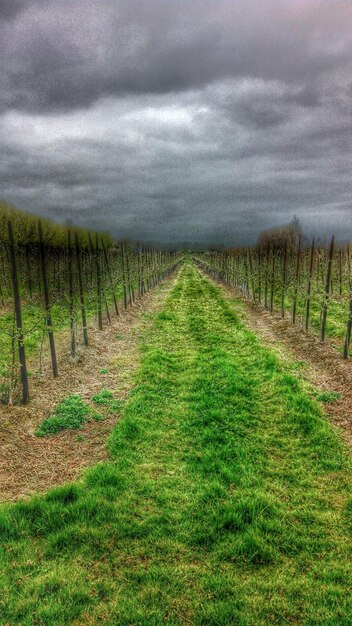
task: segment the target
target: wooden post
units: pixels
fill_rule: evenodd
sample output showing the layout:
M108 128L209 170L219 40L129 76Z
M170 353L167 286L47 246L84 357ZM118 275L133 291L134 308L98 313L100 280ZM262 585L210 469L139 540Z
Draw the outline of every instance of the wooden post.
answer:
M57 279L57 292L60 293L61 289L61 279L62 273L60 270L60 266L61 256L59 250L56 251L57 267L56 273ZM55 256L54 258L54 264L55 262Z
M11 270L14 299L16 324L16 331L18 346L19 360L21 369L22 399L23 404L27 404L29 401L29 390L24 341L23 336L22 314L18 280L18 279L15 244L14 239L12 222L9 219L8 224L8 231L10 251Z
M115 294L115 292L112 278L110 266L106 249L103 239L101 240L106 268L108 278L113 298L114 305L115 311L117 317L119 316L119 312Z
M261 289L262 291L261 282L262 261L261 256L261 248L259 245L258 254L258 298L260 305L261 303L262 298Z
M99 260L98 254L99 250L98 245L98 233L96 233L96 240L95 249L94 247L91 235L88 231L88 236L92 258L95 262L96 278L97 305L98 325L99 330L103 330L102 310L101 287L100 265Z
M29 252L29 245L31 244L26 243L25 246L26 263L27 267L27 283L29 295L30 298L32 298L32 290L31 269L31 264Z
M76 352L76 342L74 322L75 313L74 310L74 278L72 258L71 233L69 228L67 232L68 258L68 271L69 293L69 310L70 324L71 346L71 356L75 358Z
M281 315L283 319L285 316L285 300L286 280L287 258L287 239L285 239L284 250L283 260L282 281L281 303Z
M88 333L87 328L86 313L84 295L84 291L82 273L80 251L78 237L77 233L75 233L75 243L76 259L78 278L79 294L80 300L81 314L83 333L84 345L88 347Z
M347 324L346 336L345 340L343 356L345 359L349 358L349 348L351 340L352 328L352 298L350 299L349 308L349 318Z
M325 338L326 327L329 292L331 281L331 274L333 257L334 249L334 235L331 240L329 251L328 261L327 266L325 288L325 294L323 308L321 327L321 341L324 342Z
M251 279L252 289L252 296L254 303L256 299L255 294L255 288L253 270L253 266L251 253L250 248L248 248L249 266L250 275Z
M106 316L108 325L111 325L111 319L108 302L107 299L104 289L103 288L103 292L105 304Z
M97 289L97 296L98 318L98 324L99 330L103 330L102 307L102 300L101 277L100 261L99 254L99 244L98 233L96 233L95 250L96 269Z
M347 257L348 275L348 284L350 293L352 293L352 274L351 270L350 253L350 247L348 243L347 248Z
M141 296L141 280L140 261L140 245L138 241L137 246L137 251L136 255L137 259L137 268L138 288L138 296L136 297L140 298Z
M265 275L264 296L264 304L265 308L268 308L268 292L269 272L269 267L270 249L270 245L271 244L267 243L266 255L265 270Z
M272 270L271 283L270 304L270 311L273 312L274 310L274 301L275 281L275 255L274 246L272 249Z
M2 287L2 279L4 275L4 269L2 266L2 260L0 257L0 298L2 307L6 306L5 305L4 295ZM6 289L6 286L5 287Z
M121 253L122 269L123 289L123 294L124 306L125 310L126 310L128 306L127 301L127 293L126 278L125 259L125 255L124 244L125 243L121 242Z
M128 249L126 246L125 253L126 268L127 276L127 281L128 293L129 305L131 306L134 300L134 296L131 284L131 276L130 271L129 256Z
M247 262L247 257L245 249L242 249L243 260L244 272L244 295L245 297L249 297L249 272Z
M306 333L308 333L309 327L310 310L311 290L312 279L313 273L314 257L315 241L313 237L310 251L309 268L308 272L307 289L306 312L305 317L305 327Z
M46 268L46 254L45 245L43 240L42 225L39 219L38 225L40 255L40 257L43 286L44 301L46 317L46 324L48 332L49 343L51 355L52 370L54 378L58 376L58 372L56 354L54 337L50 305L48 284Z
M298 289L300 270L300 265L301 243L301 236L299 236L297 251L296 256L296 267L295 278L294 295L292 307L292 323L295 324L296 320L297 297L298 293Z
M149 291L150 287L150 253L148 247L146 250L145 262L146 270L146 291Z
M143 296L145 292L144 269L144 255L145 253L143 247L141 248L140 265L140 271L141 291L141 295Z

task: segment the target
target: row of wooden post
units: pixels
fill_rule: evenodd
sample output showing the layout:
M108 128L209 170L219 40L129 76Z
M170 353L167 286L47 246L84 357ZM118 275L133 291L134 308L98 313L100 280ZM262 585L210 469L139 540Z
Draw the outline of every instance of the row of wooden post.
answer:
M70 337L71 353L74 357L76 353L75 314L75 302L74 259L78 282L78 290L84 345L89 344L84 286L81 263L81 252L77 234L75 234L73 243L71 231L67 230L67 258L69 305ZM26 405L29 401L29 390L22 315L18 270L16 256L16 246L12 221L8 220L8 229L9 252L16 327L16 334L18 349L22 394L22 403ZM58 368L55 344L47 270L47 257L41 221L38 221L39 255L45 315L45 321L49 342L53 378L58 376ZM108 322L111 321L108 303L102 287L101 264L99 253L99 240L97 232L94 243L90 233L88 233L90 249L94 261L96 276L98 329L103 330L103 296L104 298ZM165 272L159 276L148 275L151 268L151 252L146 251L146 259L138 250L138 267L139 273L138 295L141 296L165 276ZM123 296L125 310L135 302L135 294L130 270L129 255L126 244L121 243ZM106 247L102 239L102 256L106 274L111 290L115 314L119 317L119 311L109 259ZM33 292L29 273L29 294ZM147 269L147 285L144 280L144 269ZM28 268L30 268L29 251L28 253Z
M239 275L235 276L235 286L240 288L245 296L250 297L250 290L252 299L262 304L262 294L261 271L262 254L259 248L257 260L259 271L257 289L254 282L253 262L251 249L242 249L245 280L243 284ZM334 254L335 239L333 235L328 250L320 330L320 338L323 343L326 337L326 331L328 307L332 277L332 269ZM215 260L220 258L219 262L207 261L208 256L196 257L205 268L226 282L230 282L233 277L226 267L226 258L229 254L225 252L214 256ZM304 329L308 334L310 317L311 295L314 263L315 241L313 237L310 248L309 255L304 322ZM266 272L264 282L264 307L274 312L275 276L276 255L272 253L271 258L271 278ZM293 291L292 308L292 323L296 324L298 288L298 279L300 270L301 250L301 238L299 238L296 254L295 273L295 283ZM282 254L282 266L280 308L282 318L285 318L285 302L287 282L287 242L285 242ZM343 351L344 358L348 359L352 332L352 292L349 303L349 313ZM339 290L342 295L342 254L340 249L339 254ZM268 263L270 250L268 243L266 251L266 259ZM351 278L349 278L349 286L351 291Z

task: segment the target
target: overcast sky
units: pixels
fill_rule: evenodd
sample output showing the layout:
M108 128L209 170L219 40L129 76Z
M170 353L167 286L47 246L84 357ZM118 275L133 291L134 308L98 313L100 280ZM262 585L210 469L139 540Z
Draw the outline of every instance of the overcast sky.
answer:
M334 233L341 238L352 237L352 0L0 0L0 199L61 221L69 217L76 223L105 229L124 237L168 241L191 240L234 243L254 241L261 229L291 220L296 214L307 232Z

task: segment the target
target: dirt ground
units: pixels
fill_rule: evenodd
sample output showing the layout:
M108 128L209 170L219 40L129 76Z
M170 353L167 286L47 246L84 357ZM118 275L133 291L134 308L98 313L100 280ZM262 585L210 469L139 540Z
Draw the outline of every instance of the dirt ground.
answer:
M345 360L329 342L322 343L317 335L313 334L307 335L303 329L292 325L289 321L267 311L263 306L246 299L233 288L216 281L229 297L240 298L244 305L241 315L244 322L264 343L274 349L277 354L287 363L294 361L305 362L299 376L320 391L334 391L340 393L340 398L331 404L325 403L324 410L334 424L341 428L344 439L348 445L352 447L352 359Z
M90 327L90 344L88 348L81 349L76 360L72 361L67 355L68 337L63 332L58 338L59 379L51 378L48 355L44 359L46 366L41 377L37 376L31 379L31 400L28 406L0 406L0 501L12 501L38 493L47 491L50 487L70 481L78 477L84 468L108 458L106 439L120 415L114 414L99 422L90 422L80 431L65 431L53 437L39 438L34 434L37 427L61 400L71 394L79 394L89 403L93 395L104 388L113 391L116 399L125 399L133 385L134 375L140 361L138 345L141 334L151 323L151 315L161 308L166 295L175 283L176 278L172 277L162 287L151 292L118 318L112 316L112 325L106 325L102 332ZM307 336L299 327L293 327L290 322L270 313L261 306L241 298L244 304L241 315L245 323L288 364L293 361L303 361L305 366L299 375L318 390L338 391L342 396L335 403L324 405L324 410L334 423L341 428L345 441L352 446L352 360L345 361L329 343L322 344L314 334ZM242 297L233 288L218 283L229 297ZM84 440L77 439L77 434L82 435Z
M114 425L119 418L118 414L109 415L104 421L86 423L81 431L64 431L55 436L39 438L34 434L38 425L52 413L54 407L64 398L72 394L80 394L84 400L91 404L91 397L103 389L111 389L116 399L124 399L133 385L134 375L140 360L138 345L140 335L151 322L151 315L161 307L165 297L175 281L174 276L162 286L148 293L130 309L121 313L118 319L111 313L111 325L106 325L101 333L92 326L89 330L89 347L80 350L74 362L67 354L68 338L64 332L57 336L59 378L53 379L51 375L48 354L44 357L45 367L42 375L30 378L30 403L26 406L0 406L0 501L11 501L34 494L47 491L50 487L70 481L78 477L83 469L107 458L106 440Z

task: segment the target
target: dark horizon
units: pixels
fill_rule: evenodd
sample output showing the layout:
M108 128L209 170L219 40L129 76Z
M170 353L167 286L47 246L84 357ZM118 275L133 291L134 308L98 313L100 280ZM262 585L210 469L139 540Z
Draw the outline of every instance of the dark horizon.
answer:
M310 244L313 238L318 245L327 246L333 235L337 245L346 245L350 243L351 239L336 236L334 231L324 235L318 230L311 232L307 232L302 229L302 225L295 214L289 222L272 224L260 231L254 231L247 241L233 237L229 237L223 241L209 240L200 240L190 234L189 239L177 240L147 239L143 237L139 239L117 232L113 232L106 229L101 225L93 229L101 233L110 236L113 242L127 241L134 247L140 245L156 249L165 250L188 251L197 250L201 251L214 250L223 250L245 246L255 247L258 243L259 237L264 233L283 228L286 229L291 227L293 223L297 220L297 224L301 234L301 244L305 246ZM23 213L39 219L43 218L50 219L53 224L63 225L67 227L74 227L91 229L90 224L81 224L75 223L71 217L59 222L55 216L48 216L33 212L27 211L12 205L5 204L4 206L11 211Z

